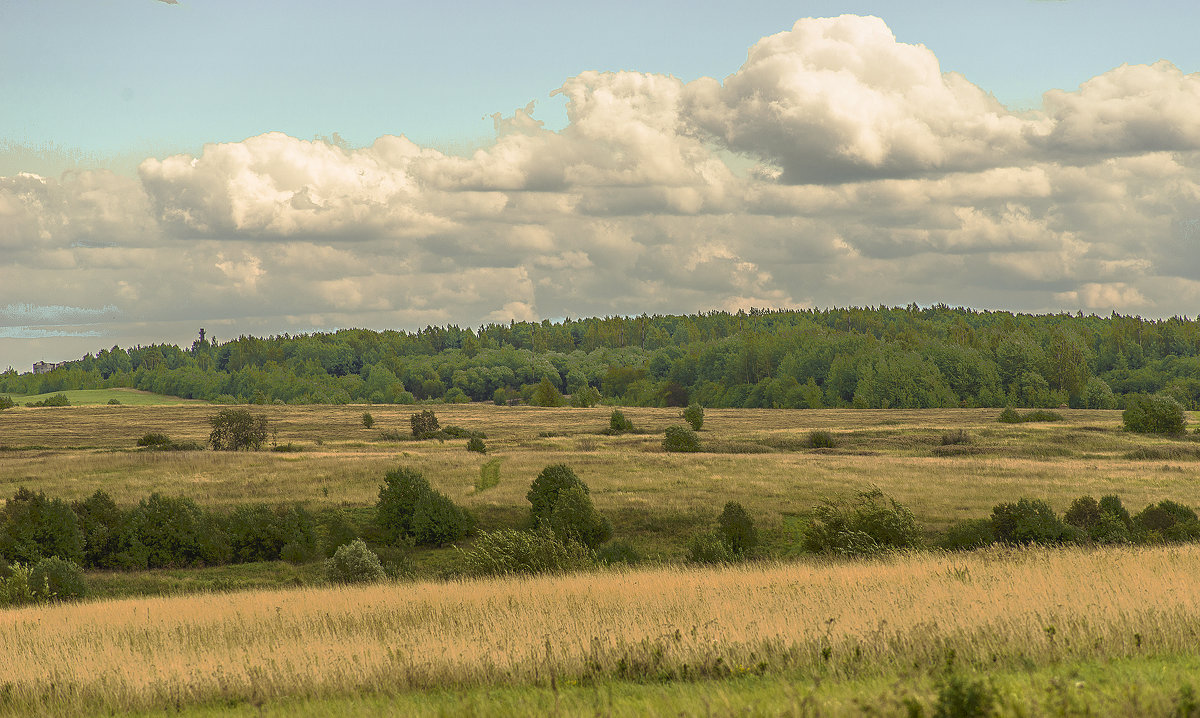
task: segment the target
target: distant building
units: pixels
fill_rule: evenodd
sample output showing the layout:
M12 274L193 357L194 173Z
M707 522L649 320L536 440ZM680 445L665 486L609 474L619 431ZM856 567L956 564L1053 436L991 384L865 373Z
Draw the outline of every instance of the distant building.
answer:
M33 364L32 368L34 374L42 374L47 373L61 367L65 366L68 362L50 363L40 361Z

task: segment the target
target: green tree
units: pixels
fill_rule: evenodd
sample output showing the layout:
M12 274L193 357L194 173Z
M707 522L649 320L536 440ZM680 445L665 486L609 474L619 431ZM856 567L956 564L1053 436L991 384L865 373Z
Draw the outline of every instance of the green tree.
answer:
M376 506L376 523L380 528L386 540L394 544L403 537L412 535L413 529L412 520L418 503L423 496L432 490L428 482L420 471L405 467L401 467L387 473L379 492L379 496Z
M694 431L700 431L704 423L704 409L699 403L692 403L681 414L682 418L691 426Z
M527 500L531 503L530 522L533 527L545 522L549 522L555 505L562 494L571 487L579 487L587 494L589 489L567 464L556 464L545 467L532 482L527 493Z
M758 533L753 521L748 513L740 503L731 501L726 503L718 520L718 533L729 546L732 553L740 556L752 552L758 543Z
M214 450L238 451L245 449L259 450L267 438L268 426L266 417L262 415L253 415L247 409L224 409L208 420L212 428L208 442Z
M1122 414L1125 429L1133 432L1175 435L1182 434L1186 426L1186 415L1181 404L1171 396L1161 395L1137 395L1127 401L1127 407Z
M546 407L555 407L562 406L564 402L563 396L550 380L544 375L532 394L532 403L537 406Z

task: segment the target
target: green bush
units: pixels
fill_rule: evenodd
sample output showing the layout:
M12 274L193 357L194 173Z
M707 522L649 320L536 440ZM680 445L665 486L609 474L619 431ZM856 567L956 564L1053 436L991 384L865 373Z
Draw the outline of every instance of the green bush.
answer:
M693 536L689 541L686 559L689 563L706 564L723 564L735 561L736 556L724 539L718 532L710 531Z
M567 464L555 464L544 468L532 482L526 496L531 505L530 514L530 525L535 527L544 522L549 522L555 505L563 492L574 486L581 487L584 493L589 493L588 488Z
M1002 423L1020 423L1022 419L1020 414L1012 407L1008 406L1002 411L997 420Z
M575 407L586 408L594 406L600 402L601 398L600 392L594 387L590 385L585 385L578 388L572 395L571 404Z
M508 402L508 393L504 387L501 387L496 389L493 395L493 404L499 406L506 406Z
M420 496L414 508L411 523L412 536L417 545L432 546L439 546L459 540L470 534L474 529L474 519L465 509L455 504L451 499L440 492L431 489Z
M682 412L681 416L691 427L695 431L701 431L704 421L704 409L699 403L692 403Z
M700 451L700 442L695 432L688 428L679 426L671 426L666 429L662 445L665 450L669 452L696 452Z
M11 562L20 562L31 565L44 558L54 556L78 563L83 561L84 537L76 515L69 505L60 499L49 499L41 492L34 493L22 486L6 503L0 514L0 557Z
M940 687L934 713L934 718L989 718L995 714L997 698L995 690L984 681L970 681L956 674L951 674Z
M374 418L370 412L364 412L361 418L362 424L364 428L369 429L373 428L375 422Z
M401 467L387 473L379 492L379 498L376 505L376 521L386 541L394 544L401 538L412 534L412 519L418 502L422 496L431 491L429 483L419 471L405 467Z
M1113 517L1122 522L1127 529L1133 529L1133 523L1132 517L1118 496L1114 495L1106 495L1100 499L1098 504L1102 515L1106 513L1111 514Z
M332 557L325 561L325 577L332 583L347 584L376 582L386 578L386 574L376 554L370 550L363 541L359 539L338 548Z
M612 524L595 509L585 485L580 483L568 486L558 494L549 518L549 527L561 541L575 541L593 550L612 537Z
M122 555L117 556L124 568L148 568L185 567L199 565L220 565L230 562L232 551L227 535L216 518L200 509L191 499L182 497L174 498L153 493L129 513L126 533L122 536Z
M595 566L595 555L583 545L570 541L561 541L546 525L527 531L504 529L492 532L481 531L468 549L462 550L463 562L468 573L474 575L496 575L558 573L584 570Z
M731 501L726 503L718 520L718 534L729 547L733 555L742 556L749 554L757 547L758 541L757 530L752 519L740 503Z
M1063 519L1066 523L1080 528L1090 533L1100 522L1102 513L1099 503L1091 496L1083 496L1074 500L1068 509L1064 514Z
M1155 531L1169 538L1178 538L1171 533L1177 531L1176 526L1197 523L1197 515L1195 511L1188 507L1170 500L1164 500L1156 504L1150 504L1133 518L1135 526L1146 532Z
M9 396L5 395L0 395L0 410L8 409L17 406L16 402L13 401Z
M1006 423L1046 422L1061 421L1065 418L1058 412L1046 410L1034 410L1023 413L1018 412L1010 406L1005 408L998 418L998 422Z
M244 449L259 450L267 437L267 420L263 415L254 416L246 409L224 409L208 420L212 428L209 438L209 443L214 450L238 451Z
M1159 394L1157 395L1138 395L1129 398L1122 416L1125 429L1133 432L1178 435L1184 432L1186 425L1186 417L1183 406L1171 396Z
M941 446L962 445L973 443L969 433L962 429L958 429L941 434Z
M837 443L832 433L826 430L811 430L808 435L808 443L810 448L836 448Z
M998 542L1010 544L1038 544L1061 543L1070 539L1073 534L1046 502L1038 499L1021 498L1015 503L1003 503L994 507L991 520L994 533Z
M623 413L619 409L614 409L610 415L610 432L617 433L632 432L634 428L631 420L627 419Z
M39 401L26 403L26 407L66 407L71 405L68 398L65 394L59 393Z
M411 431L414 438L421 439L438 431L439 427L439 422L435 414L432 410L426 409L420 412L415 413L410 416Z
M622 541L611 541L597 551L597 561L609 565L620 563L635 565L642 561L642 557L629 543Z
M82 501L73 503L71 507L78 520L83 539L84 553L82 565L92 568L114 569L119 567L117 556L121 550L121 537L125 524L125 513L119 509L108 494L98 489L93 495Z
M468 451L484 454L488 453L484 440L477 436L474 436L469 439L466 447Z
M476 492L480 492L492 488L498 485L500 480L500 470L501 460L498 458L494 458L481 465L480 470L480 475L475 485Z
M164 448L169 447L174 443L171 440L166 434L150 432L145 434L137 440L136 445L140 447Z
M28 578L29 589L35 599L41 601L77 599L86 596L88 591L83 571L78 564L53 556L39 561L31 568Z
M121 401L115 398L113 398L108 400L107 404L110 405L121 405Z
M564 405L564 398L548 377L544 376L533 392L531 402L534 405L542 407L558 407Z
M953 524L938 543L938 547L948 550L972 550L984 547L995 542L991 519L967 519Z
M0 606L16 606L31 603L35 600L30 581L32 569L30 565L17 562L10 565L4 574L0 574Z
M877 489L858 492L848 500L825 501L814 508L814 519L803 536L803 546L807 551L852 556L873 554L884 550L917 547L922 543L921 532L911 511Z
M325 557L331 557L337 549L354 541L359 538L356 528L344 511L338 506L321 511L316 518L319 544L322 548Z
M284 549L288 547L289 560L294 563L302 563L317 557L318 547L316 522L310 513L300 505L273 508L265 504L237 506L225 521L234 562L272 561L284 559Z

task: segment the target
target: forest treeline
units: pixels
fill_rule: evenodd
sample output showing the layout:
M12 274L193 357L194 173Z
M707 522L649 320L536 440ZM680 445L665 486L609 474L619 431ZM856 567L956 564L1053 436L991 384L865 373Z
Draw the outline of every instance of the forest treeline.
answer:
M1128 396L1163 392L1190 409L1200 408L1200 322L1180 317L1151 321L1134 316L1031 315L912 304L908 306L791 311L711 312L680 316L613 317L487 325L475 330L446 325L413 332L350 329L327 333L198 340L186 348L165 344L103 350L44 374L0 373L0 393L28 395L77 389L130 387L163 394L228 403L410 403L422 401L544 401L547 393L534 388L547 383L571 396L590 386L608 401L626 405L791 408L1051 407L1122 408Z

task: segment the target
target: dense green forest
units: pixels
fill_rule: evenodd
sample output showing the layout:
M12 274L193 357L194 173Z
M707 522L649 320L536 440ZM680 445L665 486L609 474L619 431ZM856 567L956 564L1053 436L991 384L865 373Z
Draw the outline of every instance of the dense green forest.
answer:
M411 332L350 329L327 333L240 338L223 342L201 338L186 349L167 344L103 350L44 374L0 374L0 392L25 395L76 389L131 387L158 393L229 403L409 403L421 401L558 401L558 392L576 396L599 395L612 402L629 405L804 408L841 407L895 408L985 406L1121 408L1129 395L1166 392L1190 409L1200 408L1200 322L1181 318L1147 320L1134 316L1035 315L914 306L793 311L713 312L682 316L615 317L486 325L476 330L447 326Z

